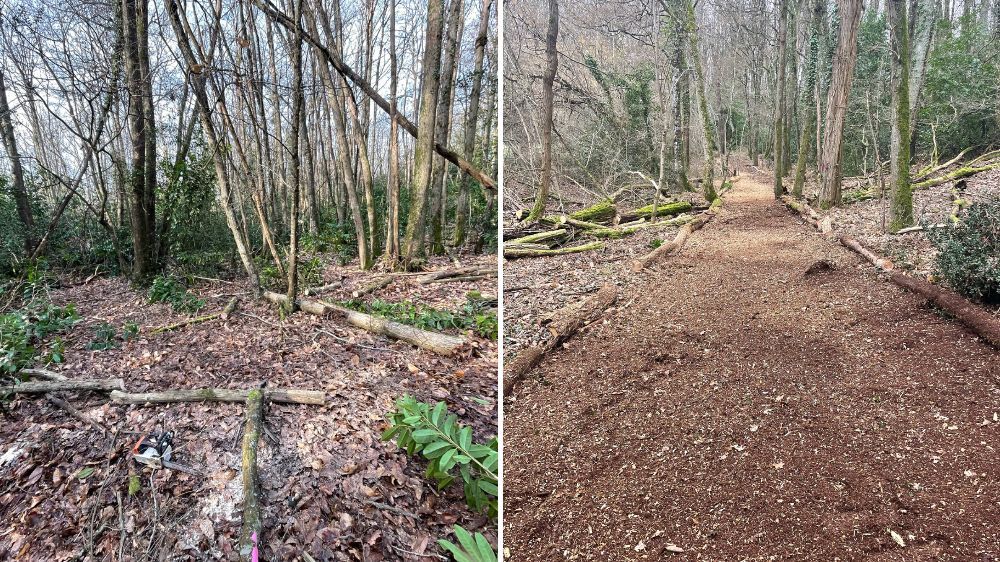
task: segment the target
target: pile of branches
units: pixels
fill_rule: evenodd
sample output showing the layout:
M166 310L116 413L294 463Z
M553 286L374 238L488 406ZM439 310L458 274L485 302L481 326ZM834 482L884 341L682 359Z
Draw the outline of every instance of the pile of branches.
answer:
M669 201L654 205L648 205L622 214L611 200L604 200L594 205L567 215L547 216L532 224L523 224L504 232L504 258L509 259L566 254L604 248L602 240L623 238L645 228L653 226L679 226L695 219L689 212L697 210L689 201ZM579 239L584 239L583 244L570 244ZM518 218L522 218L527 212L522 212Z

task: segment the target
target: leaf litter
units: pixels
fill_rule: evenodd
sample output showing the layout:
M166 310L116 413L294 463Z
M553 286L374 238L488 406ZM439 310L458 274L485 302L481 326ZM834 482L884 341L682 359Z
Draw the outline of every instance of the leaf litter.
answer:
M250 298L250 287L234 282L202 281L192 290L208 302L205 311L220 310L234 293L241 295L238 311L229 317L150 336L149 329L185 319L165 304L151 304L123 278L109 278L57 288L50 294L55 304L75 303L83 320L65 335L66 364L48 366L70 378L122 377L129 392L212 387L247 389L260 385L326 391L327 403L324 407L269 404L259 456L265 538L261 559L297 560L306 553L315 560L430 560L441 556L435 539L447 537L456 522L497 542L485 516L469 512L459 485L440 492L422 476L427 465L379 438L397 397L409 393L424 401L444 400L481 441L497 434L497 343L466 333L472 345L454 357L443 357L328 319L299 312L281 320L273 306ZM24 560L122 560L157 559L237 560L242 502L240 439L245 414L242 403L186 403L145 406L108 404L105 396L81 393L67 398L84 413L108 427L112 435L102 436L42 399L16 398L8 405L0 439L0 558ZM496 279L419 285L415 276L403 276L367 297L393 301L410 300L441 308L458 309L472 290L496 295ZM175 459L205 475L199 476L168 470L151 471L133 464L129 451L142 432L162 430L175 432ZM379 275L329 264L324 272L325 283L343 279L341 286L323 295L329 300L350 300L351 292ZM120 330L128 321L142 326L139 336L102 352L85 349L97 325L106 322ZM466 265L495 266L495 257L462 258ZM436 258L429 265L434 268L451 267L449 260Z

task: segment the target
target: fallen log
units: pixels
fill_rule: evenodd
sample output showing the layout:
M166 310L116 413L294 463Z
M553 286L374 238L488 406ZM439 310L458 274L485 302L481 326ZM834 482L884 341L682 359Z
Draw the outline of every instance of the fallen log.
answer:
M563 228L533 234L505 242L505 244L520 244L546 242L562 239L568 232L568 230Z
M665 243L632 263L631 272L636 273L655 263L664 257L678 250L683 246L690 234L698 230L706 224L715 214L717 209L721 204L721 199L716 198L708 210L698 215L692 220L681 227L671 242Z
M59 373L44 369L36 368L23 368L17 373L32 378L51 381L62 381L69 380L65 376Z
M567 341L573 334L613 304L617 297L617 287L612 284L605 284L598 292L581 303L574 303L553 314L553 320L548 327L551 337L543 344L525 349L507 365L504 381L504 395L509 396L515 385L525 377L544 358L545 354Z
M14 393L24 394L47 393L65 391L97 391L101 392L116 391L124 391L124 381L120 378L112 379L71 379L36 382L23 382L4 389Z
M131 393L116 391L111 392L110 397L113 402L128 404L148 404L194 402L244 402L248 399L249 391L217 388L206 388L204 389L183 389L144 393ZM281 403L308 405L325 405L325 393L321 391L290 389L268 389L264 391L268 400Z
M328 284L316 287L308 288L303 291L303 294L307 296L311 296L320 294L338 288L342 286L342 281L337 281Z
M1000 163L994 163L983 166L968 166L962 167L937 177L912 184L912 189L924 189L935 186L966 177L985 171L991 170L1000 167Z
M395 276L389 275L378 279L352 292L352 298L359 298L374 292L391 284L394 280Z
M240 539L240 555L242 560L257 562L259 556L262 525L259 500L260 496L260 485L257 467L257 450L262 429L264 393L258 388L247 393L246 400L246 420L243 431L242 454L243 512Z
M386 319L351 310L347 308L323 301L314 301L300 298L298 305L300 309L312 314L323 316L335 313L344 317L348 323L358 328L397 339L442 355L449 355L453 354L466 344L465 338L427 331ZM264 293L264 298L275 304L282 305L287 305L287 296L268 291Z
M680 201L676 202L667 202L656 205L656 216L671 216L692 210L692 203L685 201ZM651 218L653 215L653 205L652 204L636 209L629 214L629 216L634 215L645 218Z
M103 434L108 434L108 429L79 410L66 401L54 394L46 394L47 400L54 405L64 410L73 417L93 427Z
M611 201L605 200L584 209L570 213L569 218L582 221L601 223L602 222L610 222L617 215L617 209Z
M979 306L958 294L945 288L930 283L921 279L909 276L894 270L892 262L878 256L863 246L857 240L843 235L840 239L842 244L861 255L875 266L887 272L891 282L923 297L952 316L996 348L1000 349L1000 320Z
M604 244L599 242L594 242L577 246L559 248L557 249L530 249L512 248L504 247L504 258L509 259L513 259L527 257L535 257L553 255L561 255L604 248Z
M850 236L845 235L838 237L841 244L861 255L878 268L885 271L893 270L894 266L892 262L875 254L866 248L857 240Z
M445 269L432 272L422 275L418 280L418 284L428 284L441 279L453 277L472 275L486 275L491 272L495 272L495 269L485 268L478 266L469 266L450 269Z
M233 297L227 304L222 311L215 313L185 320L177 323L156 328L150 331L151 335L173 330L190 325L204 322L219 318L225 319L237 309L238 297Z
M911 177L911 183L917 183L925 179L934 173L947 168L959 161L972 147L963 150L956 156L950 160L942 164L935 165L931 164L920 170Z
M485 279L489 276L485 275L470 275L438 279L428 282L431 283L437 283L460 282L476 281Z
M900 235L912 232L944 228L946 228L950 225L943 223L938 224L918 225L909 227L901 229L893 234Z
M799 201L789 195L784 195L780 198L784 204L791 209L797 212L805 221L824 234L832 232L833 228L832 218L828 217L824 217L816 211L804 201Z

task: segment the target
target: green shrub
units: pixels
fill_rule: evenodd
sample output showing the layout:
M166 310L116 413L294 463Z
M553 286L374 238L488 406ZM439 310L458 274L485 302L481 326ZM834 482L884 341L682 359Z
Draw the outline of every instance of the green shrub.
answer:
M966 296L978 299L991 304L1000 303L1000 200L988 203L976 203L970 206L964 220L950 228L929 230L927 234L937 249L936 266L939 273L953 289Z
M189 292L179 280L168 276L157 276L153 281L149 290L149 302L154 303L163 303L170 304L174 311L191 314L196 312L205 306L205 301L198 298Z
M62 307L36 301L23 308L0 316L0 372L12 374L24 367L30 366L40 355L54 362L62 362L64 347L62 341L56 337L52 342L46 343L46 339L52 335L64 331L73 325L79 318L75 308L72 304Z
M92 350L105 350L117 347L117 343L115 342L116 330L112 325L106 322L103 322L96 327L94 338L87 344L87 349Z
M406 395L396 401L396 410L389 415L390 426L381 437L386 441L395 438L398 445L406 450L409 455L419 453L429 461L426 476L436 481L439 491L452 483L457 477L451 472L457 467L464 484L465 498L469 507L475 511L487 510L490 517L497 517L498 479L498 441L495 437L485 444L475 444L472 439L472 428L458 423L456 414L448 414L445 402L439 402L432 408L430 404L417 401L414 397Z

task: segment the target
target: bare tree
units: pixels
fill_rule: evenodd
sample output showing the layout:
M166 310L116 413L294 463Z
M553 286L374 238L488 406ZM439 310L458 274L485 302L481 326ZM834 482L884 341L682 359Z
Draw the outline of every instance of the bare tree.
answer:
M546 35L546 67L542 83L542 115L541 134L542 152L541 177L538 192L532 210L526 219L530 222L540 219L544 214L552 176L552 134L553 112L553 84L556 76L558 64L557 42L559 26L559 13L558 0L548 0L549 10L548 29Z

